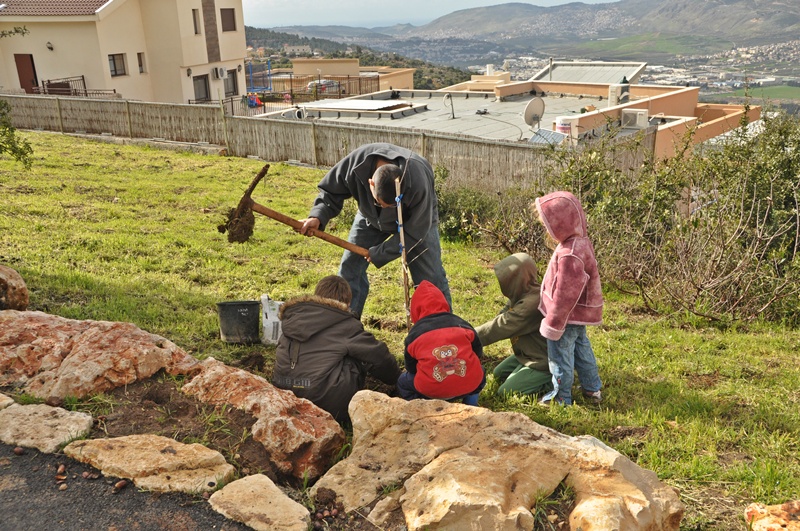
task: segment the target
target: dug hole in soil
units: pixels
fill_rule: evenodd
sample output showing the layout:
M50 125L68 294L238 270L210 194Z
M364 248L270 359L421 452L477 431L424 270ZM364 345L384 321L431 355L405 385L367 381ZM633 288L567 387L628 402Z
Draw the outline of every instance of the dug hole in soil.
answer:
M130 482L102 475L98 470L60 454L45 454L30 448L21 449L0 443L0 529L17 531L50 529L225 530L250 529L215 512L207 502L208 494L195 496L182 493L159 493L140 491ZM94 417L94 426L88 438L108 438L136 434L158 434L186 443L199 443L218 451L236 468L239 477L259 473L266 475L294 500L308 507L301 481L276 474L262 444L252 439L251 430L256 418L231 406L215 406L203 403L182 393L173 378L158 374L151 379L115 389L105 394L109 399L111 412ZM345 513L341 504L336 504L334 492L320 488L311 516L313 529L369 531L378 530L359 511ZM386 531L405 530L405 522L401 518L380 529ZM13 390L0 389L3 393L14 396Z

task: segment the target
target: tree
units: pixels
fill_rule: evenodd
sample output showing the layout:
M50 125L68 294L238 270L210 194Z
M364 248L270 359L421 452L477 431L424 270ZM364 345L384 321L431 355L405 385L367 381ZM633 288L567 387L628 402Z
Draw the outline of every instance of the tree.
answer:
M32 161L31 156L33 151L28 141L20 137L16 130L11 122L10 111L10 105L4 100L0 100L0 154L4 153L8 153L16 160L24 165L26 169L31 167Z
M22 163L27 169L32 165L31 155L33 151L29 143L25 140L19 137L11 122L10 113L10 107L6 101L0 99L0 154L4 153L8 153L16 160ZM26 27L15 27L11 30L0 30L0 38L2 38L18 35L23 36L29 33Z

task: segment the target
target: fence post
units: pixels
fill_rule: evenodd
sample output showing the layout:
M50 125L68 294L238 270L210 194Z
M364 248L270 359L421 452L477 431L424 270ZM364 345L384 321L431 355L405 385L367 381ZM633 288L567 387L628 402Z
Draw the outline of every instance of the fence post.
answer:
M230 150L228 137L227 122L223 101L220 99L220 109L222 116L223 134L225 143L226 153L229 157L231 155Z
M419 133L421 137L420 141L421 145L421 152L420 154L422 157L427 159L427 153L426 155L427 147L427 138L424 132Z
M132 131L132 121L129 106L129 100L125 100L125 104L127 122L129 138L133 138Z
M313 120L311 123L312 147L312 162L314 166L318 166L317 157L317 137L316 124Z
M64 132L63 122L62 111L60 102L60 98L56 97L57 111L58 112L59 130L63 135Z

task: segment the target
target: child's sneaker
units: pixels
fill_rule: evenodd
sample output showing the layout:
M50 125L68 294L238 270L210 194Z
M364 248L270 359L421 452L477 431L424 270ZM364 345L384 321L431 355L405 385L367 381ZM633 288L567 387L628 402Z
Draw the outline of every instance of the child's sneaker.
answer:
M601 389L593 392L589 392L585 390L582 390L582 393L585 399L593 403L598 404L602 402L602 396Z

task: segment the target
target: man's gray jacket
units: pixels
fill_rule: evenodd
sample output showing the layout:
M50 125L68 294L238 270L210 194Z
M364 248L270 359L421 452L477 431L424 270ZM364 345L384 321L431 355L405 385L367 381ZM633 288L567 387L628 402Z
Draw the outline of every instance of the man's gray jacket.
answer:
M337 163L325 176L318 185L319 193L308 216L320 219L320 227L322 231L330 220L339 214L346 199L352 197L357 201L359 210L370 226L391 235L386 241L369 249L371 262L378 268L399 257L401 253L396 209L378 207L371 192L369 182L375 170L375 163L378 158L389 160L403 171L401 190L406 250L412 249L419 240L423 239L430 229L438 224L437 198L434 187L434 173L429 161L410 150L386 143L374 143L359 147Z

